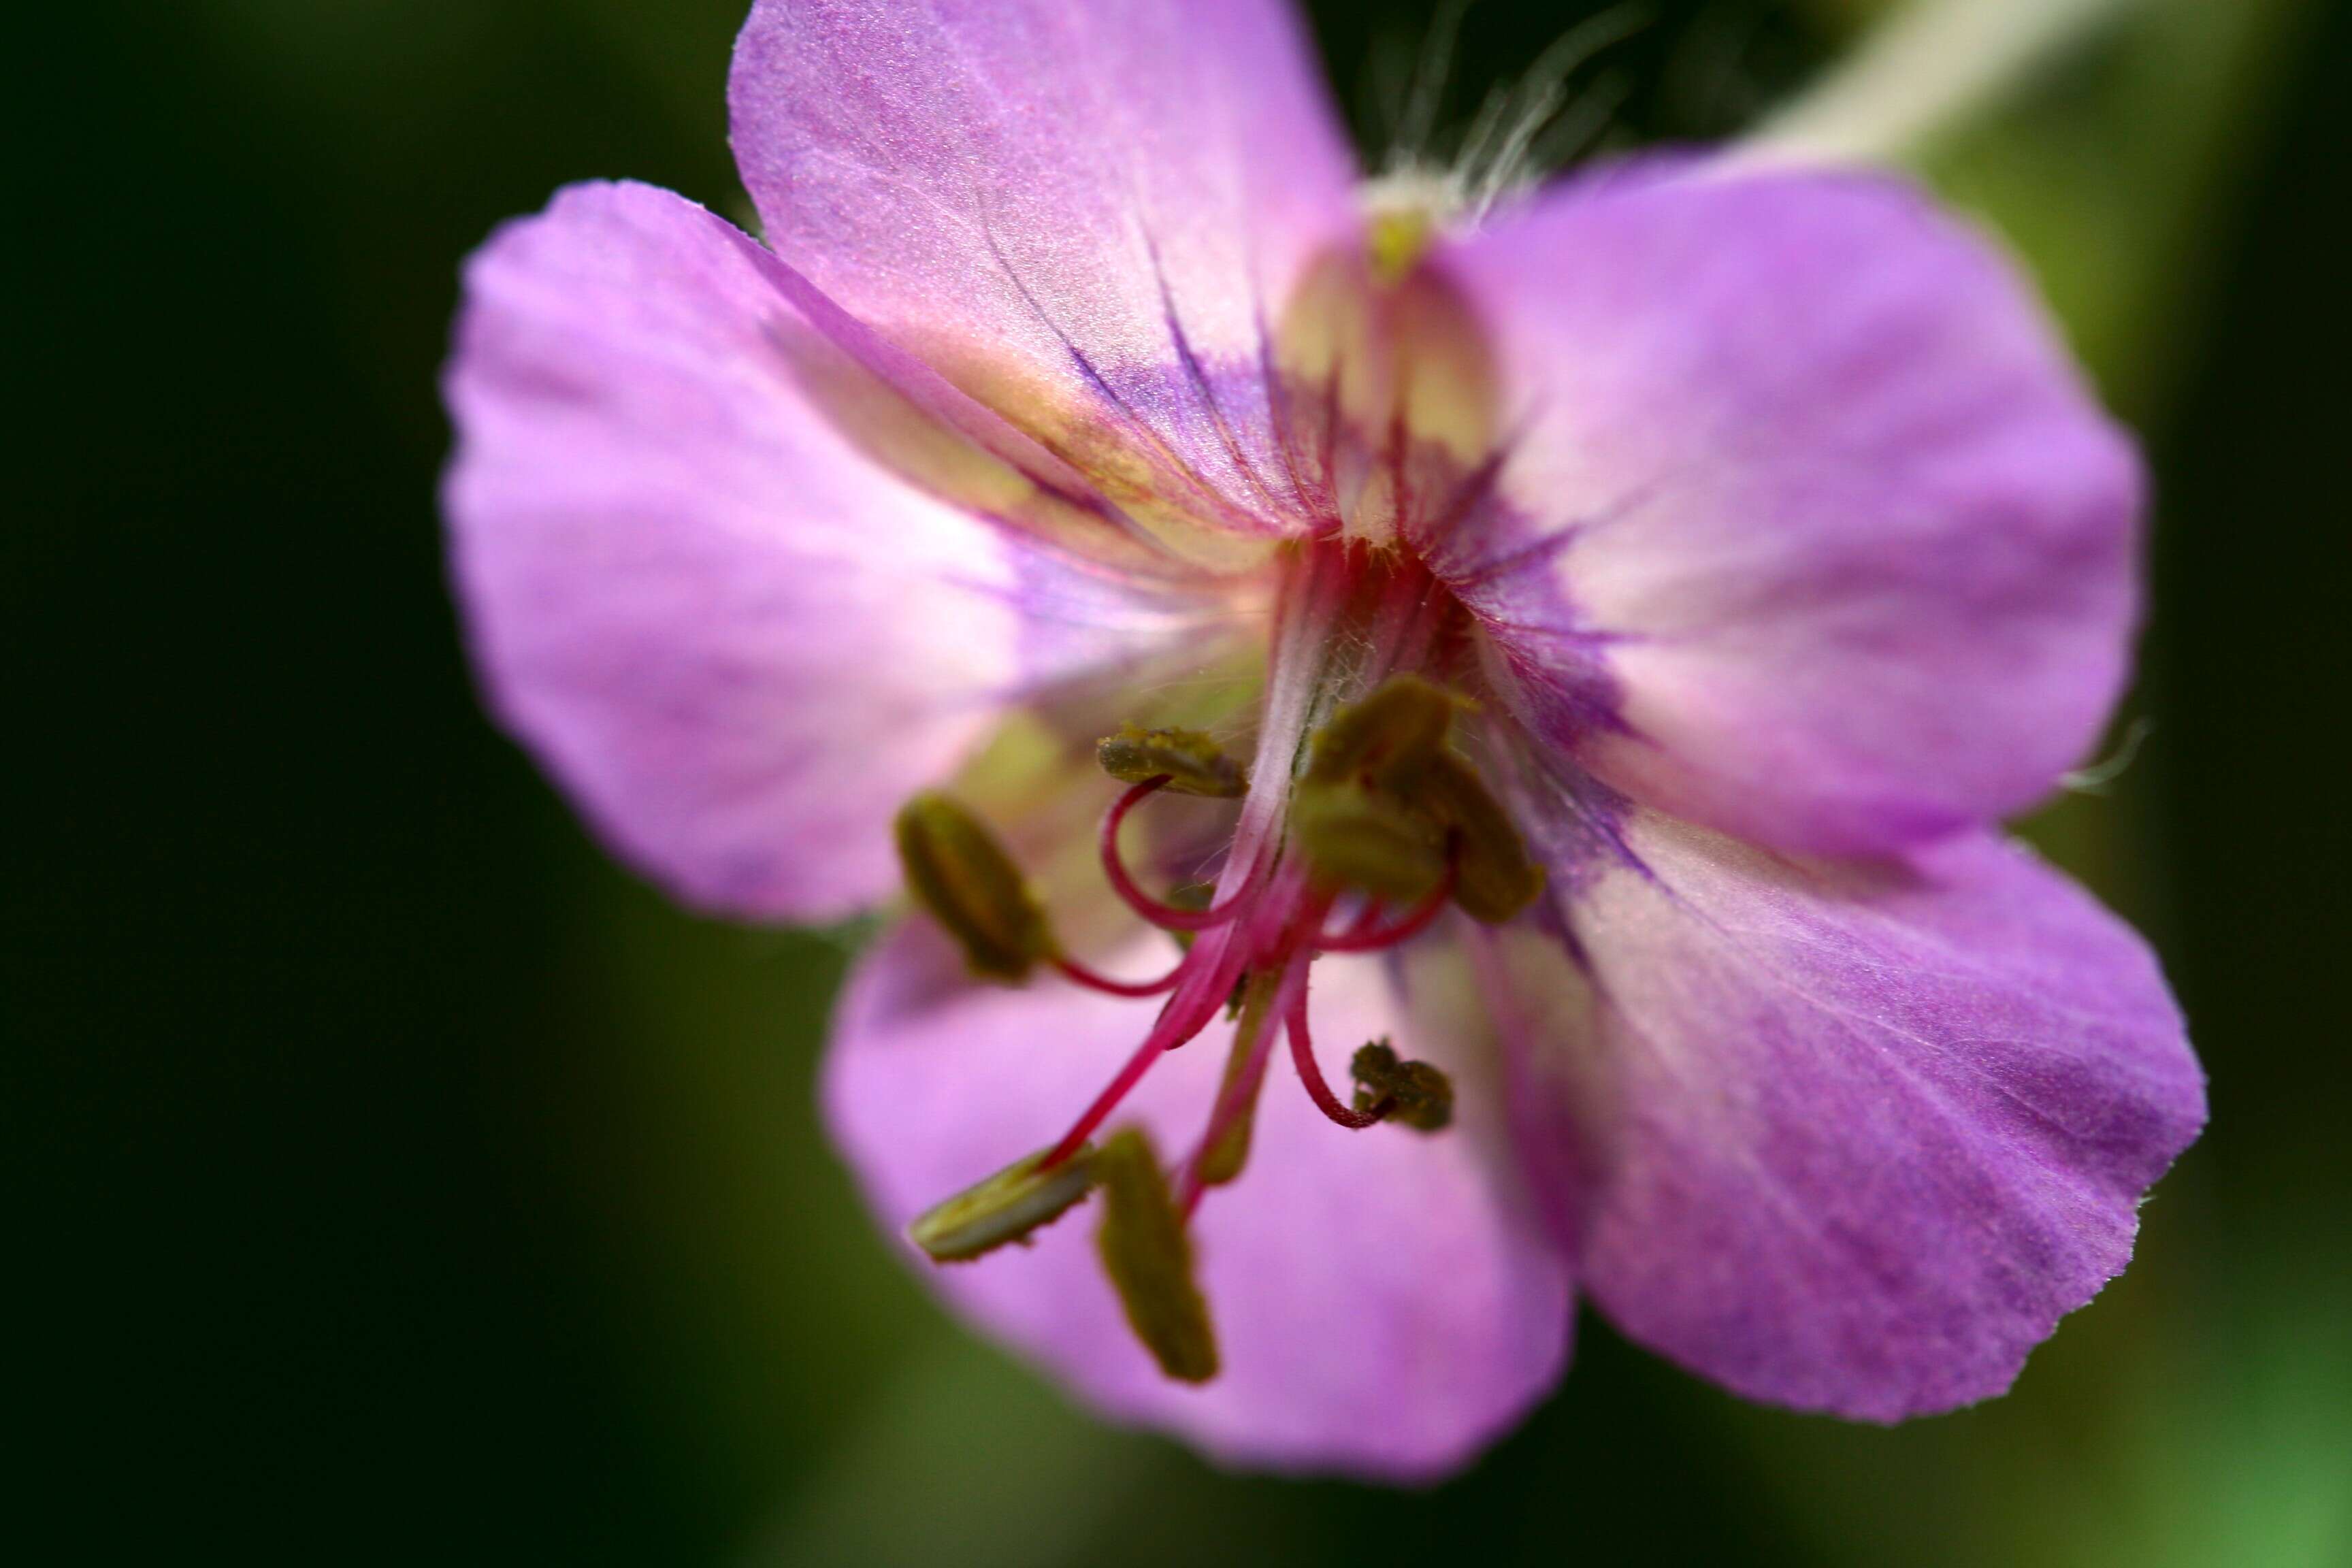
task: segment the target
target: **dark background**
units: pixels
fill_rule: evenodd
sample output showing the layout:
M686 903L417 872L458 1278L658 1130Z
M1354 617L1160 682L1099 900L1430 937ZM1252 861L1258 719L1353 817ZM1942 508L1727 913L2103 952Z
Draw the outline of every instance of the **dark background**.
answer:
M2004 227L2040 271L2108 396L2148 437L2160 489L2142 755L2112 793L2065 802L2033 830L2162 947L2213 1079L2214 1125L2147 1209L2141 1262L2042 1352L2009 1400L1890 1433L1749 1408L1625 1348L1589 1319L1566 1389L1475 1472L1430 1495L1223 1477L1161 1441L1101 1429L944 1321L887 1258L821 1142L808 1090L838 949L689 920L607 863L474 703L444 587L433 488L448 438L434 390L462 254L567 179L635 175L740 210L724 142L723 75L742 0L85 0L18 8L10 24L9 521L0 534L0 622L13 672L0 956L0 1121L10 1379L0 1553L14 1562L766 1563L1536 1561L2330 1564L2352 1563L2352 1078L2345 805L2350 323L2338 226L2352 142L2352 7L2315 0L2161 0L1930 164L1946 193ZM1867 2L1676 4L1602 68L1625 73L1625 134L1725 133L1832 55ZM1383 89L1427 27L1425 7L1318 5L1332 71L1377 145ZM1449 123L1590 5L1489 1L1475 10Z

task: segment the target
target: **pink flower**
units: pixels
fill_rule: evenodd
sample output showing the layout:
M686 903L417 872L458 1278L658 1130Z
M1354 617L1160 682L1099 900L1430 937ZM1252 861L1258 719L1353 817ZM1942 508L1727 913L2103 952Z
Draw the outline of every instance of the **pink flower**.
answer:
M1271 0L758 0L735 54L733 139L767 245L661 190L574 186L474 258L447 388L461 438L446 488L460 594L488 699L618 853L696 905L757 919L824 922L888 902L908 860L922 897L862 958L840 1005L823 1092L836 1138L892 1230L1017 1160L1029 1166L917 1226L935 1255L1025 1240L928 1273L950 1301L1118 1417L1170 1428L1233 1462L1415 1479L1461 1465L1560 1375L1578 1291L1632 1338L1750 1398L1886 1421L2000 1393L2035 1344L2126 1262L2140 1197L2203 1123L2203 1082L2156 964L2131 931L1998 831L2092 743L2128 671L2140 480L2131 442L2095 407L2012 272L1982 241L1891 180L1665 159L1580 178L1484 219L1366 200L1293 21ZM1055 1215L1091 1189L1102 1221Z

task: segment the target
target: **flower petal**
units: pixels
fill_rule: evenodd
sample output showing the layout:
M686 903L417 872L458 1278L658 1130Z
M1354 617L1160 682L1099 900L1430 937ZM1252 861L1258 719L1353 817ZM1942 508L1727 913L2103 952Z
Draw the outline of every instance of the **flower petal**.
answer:
M1514 1421L1553 1384L1566 1360L1570 1295L1562 1258L1523 1203L1496 1122L1501 1108L1467 1051L1406 1021L1378 963L1329 959L1317 966L1314 1012L1326 1073L1344 1085L1347 1052L1377 1034L1449 1067L1462 1092L1456 1128L1433 1137L1387 1125L1351 1134L1321 1119L1277 1058L1265 1089L1250 1163L1236 1184L1209 1193L1195 1222L1201 1279L1219 1335L1224 1370L1204 1388L1171 1383L1133 1339L1095 1258L1091 1206L978 1263L920 1269L953 1302L1117 1417L1174 1430L1230 1462L1402 1479L1431 1478L1460 1464ZM1066 986L1009 992L963 983L928 928L904 927L864 958L841 1003L824 1092L832 1128L885 1224L897 1231L923 1208L1059 1135L1141 1040L1150 1009ZM1171 1162L1197 1139L1223 1068L1224 1039L1214 1031L1160 1060L1118 1119L1142 1122ZM1137 942L1106 966L1139 974L1167 960L1161 939Z
M1433 546L1440 567L1494 628L1504 678L1520 689L1528 719L1603 780L1657 809L1781 848L1822 854L1878 854L2013 813L2046 794L2094 741L2124 680L2137 605L2134 566L2141 479L2131 442L2090 400L2019 278L1989 247L1908 188L1882 177L1821 174L1723 175L1672 165L1590 178L1550 195L1453 251L1446 264L1489 331L1514 435L1488 520Z
M1181 489L1185 504L1234 526L1280 532L1294 495L1265 383L1266 337L1317 253L1354 235L1353 163L1295 16L1275 0L758 0L739 40L730 89L740 168L777 252L856 315L1084 468L1127 470L1141 490Z
M871 460L812 398L810 376L856 374L785 298L776 261L739 231L674 195L640 185L585 185L562 192L545 215L508 226L473 258L446 391L459 441L445 490L459 595L489 700L624 856L691 901L731 912L816 921L853 913L896 885L888 818L904 798L945 775L1027 687L1133 652L1169 629L1160 610L1107 579L1058 565L1024 534L946 505ZM885 412L1017 492L1020 476L930 426L908 405Z
M2025 851L1988 835L1966 835L1924 851L1907 867L1804 866L1643 813L1616 828L1623 849L1559 879L1576 889L1570 919L1580 963L1538 933L1504 937L1506 1038L1517 1042L1522 1091L1554 1109L1556 1142L1532 1163L1573 1236L1582 1285L1627 1335L1748 1397L1882 1421L1941 1411L2003 1392L2034 1346L2127 1262L2142 1194L2195 1137L2205 1118L2203 1079L2152 957L2133 931Z

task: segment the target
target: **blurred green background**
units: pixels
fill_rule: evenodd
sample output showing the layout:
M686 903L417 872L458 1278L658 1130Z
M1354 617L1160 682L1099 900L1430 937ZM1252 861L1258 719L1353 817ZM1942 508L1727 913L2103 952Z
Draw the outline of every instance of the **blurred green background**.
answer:
M2106 795L2069 799L2033 829L2162 946L2213 1079L2213 1131L2156 1194L2134 1269L2039 1352L2011 1398L1888 1433L1744 1406L1585 1325L1566 1388L1475 1472L1425 1495L1224 1476L1161 1441L1099 1427L943 1319L872 1234L812 1119L812 1068L843 952L817 939L698 922L612 867L475 706L444 589L432 487L448 439L434 388L463 253L567 179L629 174L741 210L724 142L723 75L743 0L79 0L11 13L10 449L0 607L13 672L0 1013L11 1434L0 1555L16 1562L1009 1564L1534 1563L2352 1564L2352 1040L2341 981L2352 941L2343 795L2352 570L2345 471L2352 339L2341 240L2352 126L2352 5L2313 0L2156 0L1932 162L1933 177L2025 248L2114 404L2147 434L2159 481L2154 627L2134 712L2154 724L2137 763ZM1676 2L1587 79L1623 87L1622 135L1730 132L1837 53L1869 0ZM1317 5L1333 76L1375 145L1428 7ZM1591 5L1485 0L1466 26L1451 121Z

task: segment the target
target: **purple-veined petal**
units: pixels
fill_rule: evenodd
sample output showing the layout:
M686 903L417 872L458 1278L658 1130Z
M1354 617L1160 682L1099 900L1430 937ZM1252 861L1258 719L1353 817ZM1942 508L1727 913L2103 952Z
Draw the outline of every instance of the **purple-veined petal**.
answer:
M1529 1162L1573 1247L1581 1288L1628 1336L1748 1397L1885 1422L1948 1409L2005 1391L2031 1350L2126 1264L2143 1194L2197 1134L2206 1115L2202 1076L2153 958L2135 933L2031 853L1988 834L1968 834L1877 867L1801 864L1643 812L1609 830L1619 847L1562 868L1574 949L1530 930L1501 937L1491 986L1522 1096L1550 1121Z
M1555 1381L1567 1358L1570 1289L1561 1256L1525 1202L1498 1127L1498 1099L1468 1052L1407 1022L1377 960L1331 959L1316 965L1313 1012L1325 1075L1344 1087L1349 1052L1378 1034L1454 1071L1461 1098L1456 1126L1433 1137L1387 1125L1350 1133L1322 1119L1278 1055L1265 1084L1250 1164L1236 1184L1209 1192L1195 1221L1200 1275L1218 1333L1224 1369L1204 1388L1169 1382L1134 1340L1096 1259L1092 1205L975 1263L937 1268L898 1245L950 1300L1116 1417L1173 1430L1229 1462L1409 1479L1433 1478L1461 1464L1515 1421ZM1152 1008L1048 982L1013 992L962 982L929 928L903 927L863 959L841 1002L823 1091L831 1126L884 1223L895 1233L929 1205L1058 1136L1142 1039ZM1114 1123L1140 1121L1171 1163L1196 1139L1220 1080L1229 1030L1214 1029L1160 1061ZM1104 961L1119 974L1143 974L1174 956L1157 937Z
M1315 257L1354 234L1353 163L1297 18L1277 0L758 0L738 42L730 89L734 151L772 247L856 317L1108 484L1122 505L1150 494L1231 527L1270 532L1294 527L1297 497L1268 394L1268 335Z
M1489 333L1508 447L1484 522L1432 543L1438 565L1493 627L1498 664L1533 724L1612 785L1660 810L1784 849L1833 855L1882 853L2019 811L2044 795L2093 742L2124 681L2137 612L2135 558L2141 481L2132 443L2092 402L2017 274L1981 240L1906 186L1877 176L1811 174L1719 175L1685 164L1597 175L1552 193L1451 251L1444 264Z
M1033 546L1028 534L947 504L877 463L834 420L855 404L868 431L894 419L915 444L949 454L1014 505L1026 482L864 382L787 300L782 267L740 232L678 196L644 185L569 188L541 216L508 225L473 258L446 390L459 440L445 490L458 589L477 663L492 705L625 857L692 902L739 914L819 921L852 913L896 886L889 817L906 796L943 778L1028 687L1138 650L1169 629L1165 617L1119 583ZM813 400L811 376L832 378L825 409Z

